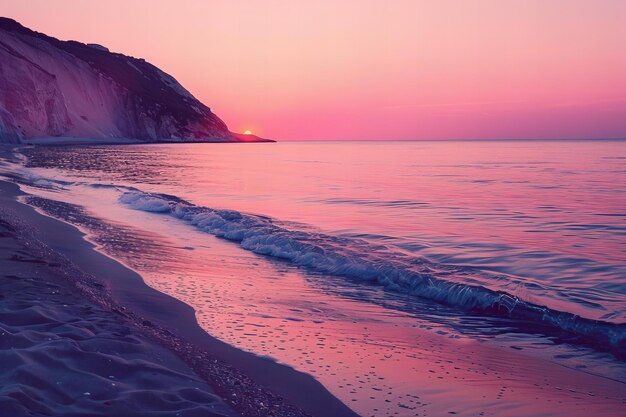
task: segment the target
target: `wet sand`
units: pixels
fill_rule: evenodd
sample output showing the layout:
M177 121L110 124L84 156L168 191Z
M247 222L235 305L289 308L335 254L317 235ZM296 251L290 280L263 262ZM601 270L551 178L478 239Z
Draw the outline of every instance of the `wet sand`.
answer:
M230 415L257 416L349 416L356 415L310 376L279 364L236 349L211 337L197 325L193 308L146 286L139 275L95 250L75 227L40 214L30 207L15 201L21 193L16 185L0 181L0 271L1 334L0 345L0 414L13 416L46 414L57 415L170 415L192 416Z

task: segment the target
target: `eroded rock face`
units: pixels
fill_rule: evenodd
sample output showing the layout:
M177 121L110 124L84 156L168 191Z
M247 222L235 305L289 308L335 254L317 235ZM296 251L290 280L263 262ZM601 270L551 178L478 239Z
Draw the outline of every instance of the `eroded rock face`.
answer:
M148 141L237 141L225 125L210 109L195 98L172 77L144 60L110 52L100 45L87 45L72 41L61 41L26 28L11 19L0 18L0 142L16 143L23 139L49 137L103 138L127 138Z

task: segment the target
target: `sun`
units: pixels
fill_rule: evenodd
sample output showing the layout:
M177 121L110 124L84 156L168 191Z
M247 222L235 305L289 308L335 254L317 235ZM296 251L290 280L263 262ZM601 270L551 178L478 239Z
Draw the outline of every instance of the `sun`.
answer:
M246 135L250 135L253 133L249 130L247 130L243 133Z

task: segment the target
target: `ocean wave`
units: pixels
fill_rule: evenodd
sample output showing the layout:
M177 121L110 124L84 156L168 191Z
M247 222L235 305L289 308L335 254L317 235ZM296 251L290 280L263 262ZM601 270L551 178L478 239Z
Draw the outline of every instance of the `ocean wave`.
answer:
M287 260L296 265L324 273L379 284L390 290L409 294L451 306L494 316L505 317L583 337L589 342L623 350L626 346L626 325L584 318L570 312L559 311L527 301L506 292L467 283L454 282L445 278L460 271L433 264L421 258L409 256L363 240L345 238L307 231L290 230L274 219L230 210L224 210L197 206L173 196L135 191L127 191L120 196L120 202L133 209L170 215L194 226L202 231L240 244L242 248L259 254Z
M45 176L30 168L24 166L24 161L17 163L0 160L0 178L4 178L22 184L29 186L47 190L65 191L74 186L85 186L93 188L110 188L122 191L138 191L136 187L104 183L92 182L88 181L66 180L54 177L54 173L47 172ZM58 176L64 176L60 172ZM15 156L22 156L20 153Z
M53 178L41 176L31 169L25 167L22 154L14 154L21 157L19 162L14 162L5 160L0 162L0 176L9 179L15 180L39 188L54 190L60 190L65 189L65 187L73 184L73 182L65 181Z

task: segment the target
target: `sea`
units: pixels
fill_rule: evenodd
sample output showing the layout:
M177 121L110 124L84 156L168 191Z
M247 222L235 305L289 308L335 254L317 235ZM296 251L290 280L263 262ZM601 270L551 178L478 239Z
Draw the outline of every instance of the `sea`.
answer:
M235 346L312 375L345 403L364 416L410 416L457 412L455 401L470 415L490 415L502 395L502 378L540 385L544 382L529 364L548 364L568 369L574 375L589 375L626 385L626 141L509 141L354 141L223 144L175 144L21 147L19 163L3 161L0 172L19 182L28 195L23 200L44 213L78 226L100 250L138 272L148 285L192 305L201 326L213 336ZM494 415L522 415L541 410L540 401L511 393L515 408Z

